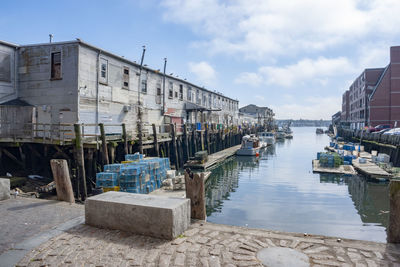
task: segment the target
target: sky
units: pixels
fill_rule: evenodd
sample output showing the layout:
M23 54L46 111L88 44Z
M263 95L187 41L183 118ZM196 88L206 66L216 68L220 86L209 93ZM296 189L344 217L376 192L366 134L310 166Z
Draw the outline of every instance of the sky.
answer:
M167 57L167 72L239 100L239 107L251 104L273 108L277 119L330 119L333 114L340 110L342 94L365 68L385 67L389 62L389 48L400 44L400 0L295 0L289 1L267 0L133 0L40 1L20 1L4 0L2 4L0 20L0 40L21 44L43 43L48 41L50 33L54 35L54 42L73 40L77 38L129 59L140 61L142 46L146 45L145 64L154 69L163 69L163 59Z

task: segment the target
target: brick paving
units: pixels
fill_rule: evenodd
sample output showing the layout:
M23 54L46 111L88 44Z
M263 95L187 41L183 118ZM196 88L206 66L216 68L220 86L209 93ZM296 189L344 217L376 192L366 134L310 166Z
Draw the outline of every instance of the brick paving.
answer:
M73 204L52 200L45 200L41 199L17 197L8 200L0 201L0 254L11 249L25 240L55 227L62 223L77 217L84 215L84 205Z
M309 257L311 266L400 266L400 247L392 244L388 244L344 239L338 240L338 238L252 229L208 223L195 222L183 235L173 241L169 241L132 234L116 230L108 230L91 227L83 224L73 228L41 245L26 255L17 266L211 266L263 266L256 256L259 249L271 247L283 247L292 248L305 254Z

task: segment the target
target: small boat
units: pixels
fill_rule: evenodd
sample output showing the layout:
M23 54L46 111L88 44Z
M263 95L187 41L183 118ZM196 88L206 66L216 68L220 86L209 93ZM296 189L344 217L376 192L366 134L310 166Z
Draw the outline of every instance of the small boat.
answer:
M275 143L275 134L272 132L259 132L258 135L260 142L262 148L264 144L266 146L271 145Z
M288 127L284 129L285 134L285 138L288 139L292 139L293 137L293 131Z
M316 130L316 134L323 134L324 132L325 131L321 128L317 128Z
M285 138L286 135L284 131L282 130L278 130L275 134L275 136L277 140L281 140Z
M236 153L237 155L242 156L257 156L259 153L260 147L260 143L258 138L253 134L249 135L243 136L241 146Z

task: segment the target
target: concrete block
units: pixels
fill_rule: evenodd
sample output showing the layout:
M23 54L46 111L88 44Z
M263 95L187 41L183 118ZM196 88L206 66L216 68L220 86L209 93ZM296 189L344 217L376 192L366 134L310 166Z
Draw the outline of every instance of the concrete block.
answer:
M86 224L102 228L115 229L121 230L143 235L166 239L174 239L185 231L190 226L190 200L181 198L170 198L161 196L137 194L121 192L109 192L98 195L88 198L85 203L85 220Z
M3 200L9 199L10 197L10 180L6 178L0 178L0 201Z

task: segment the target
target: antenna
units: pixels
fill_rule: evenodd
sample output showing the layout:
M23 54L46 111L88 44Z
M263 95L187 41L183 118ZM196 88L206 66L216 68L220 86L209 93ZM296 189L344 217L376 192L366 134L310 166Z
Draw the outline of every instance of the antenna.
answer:
M53 34L49 34L49 43L52 43L53 38Z

